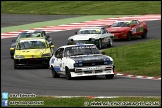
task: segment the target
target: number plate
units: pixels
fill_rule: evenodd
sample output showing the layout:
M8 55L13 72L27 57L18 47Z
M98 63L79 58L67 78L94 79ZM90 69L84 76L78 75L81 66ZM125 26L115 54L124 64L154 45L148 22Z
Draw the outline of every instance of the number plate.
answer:
M99 69L99 67L88 67L88 70L95 70Z
M92 74L95 74L95 70L92 70Z

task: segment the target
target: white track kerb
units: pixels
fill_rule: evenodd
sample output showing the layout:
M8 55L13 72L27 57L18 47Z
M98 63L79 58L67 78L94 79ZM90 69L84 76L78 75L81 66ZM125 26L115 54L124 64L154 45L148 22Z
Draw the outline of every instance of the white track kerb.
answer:
M131 78L145 79L157 80L161 80L161 78L159 77L153 76L155 77L143 76L131 75L123 73L114 72L116 76L121 76Z

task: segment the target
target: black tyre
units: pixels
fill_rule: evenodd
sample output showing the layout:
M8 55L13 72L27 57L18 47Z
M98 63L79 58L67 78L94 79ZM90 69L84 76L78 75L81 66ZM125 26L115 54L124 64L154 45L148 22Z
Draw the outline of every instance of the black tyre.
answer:
M72 78L69 70L66 66L66 78L67 80L71 80Z
M112 79L114 77L114 73L113 75L105 75L106 79Z
M54 49L53 48L50 49L53 56L54 53Z
M18 69L18 67L16 65L16 60L14 60L14 69Z
M131 33L129 31L127 35L127 39L129 42L132 38Z
M144 32L141 36L142 39L147 38L147 31L148 30L144 29Z
M59 75L58 75L56 71L55 71L53 67L51 69L52 73L52 77L55 78L59 78L61 76Z
M101 49L102 49L102 41L103 40L99 39L98 44L98 48Z
M108 43L107 47L112 47L113 43L113 38L110 38L109 45Z

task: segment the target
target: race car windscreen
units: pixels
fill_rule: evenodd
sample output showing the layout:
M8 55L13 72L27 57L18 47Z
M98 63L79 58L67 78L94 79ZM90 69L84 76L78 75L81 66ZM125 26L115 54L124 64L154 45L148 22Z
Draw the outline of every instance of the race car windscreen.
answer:
M22 33L18 36L17 41L21 38L25 38L38 37L44 37L39 33Z
M80 34L101 34L101 33L100 29L93 29L91 30L81 30L77 33Z
M30 40L32 41L20 41L17 46L18 51L19 50L30 49L37 49L40 48L38 49L43 48L47 48L47 47L44 41L34 41Z
M69 47L65 48L65 57L70 56L83 55L96 54L101 54L100 51L95 47L97 46L91 45L86 45L88 46L84 45L82 46L77 46Z
M116 22L112 24L111 27L130 27L130 24L127 22Z

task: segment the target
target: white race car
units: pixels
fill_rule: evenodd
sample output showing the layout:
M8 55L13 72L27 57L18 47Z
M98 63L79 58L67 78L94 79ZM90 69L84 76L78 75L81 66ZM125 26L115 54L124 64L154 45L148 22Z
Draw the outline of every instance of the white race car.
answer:
M62 46L57 49L55 53L51 58L49 62L50 66L49 66L52 71L52 75L54 79L55 78L60 77L60 75L65 75L67 79L68 80L72 79L72 77L92 76L96 76L103 75L108 79L112 79L114 76L114 67L113 59L109 56L107 56L101 53L97 47L93 44L77 44L75 45L68 45Z
M68 43L67 43L68 45L80 43L85 44L94 44L100 49L101 49L105 46L107 47L111 47L113 43L113 39L114 35L110 33L108 33L104 27L90 27L86 28L81 28L77 33L76 31L76 35L74 35L68 38Z

